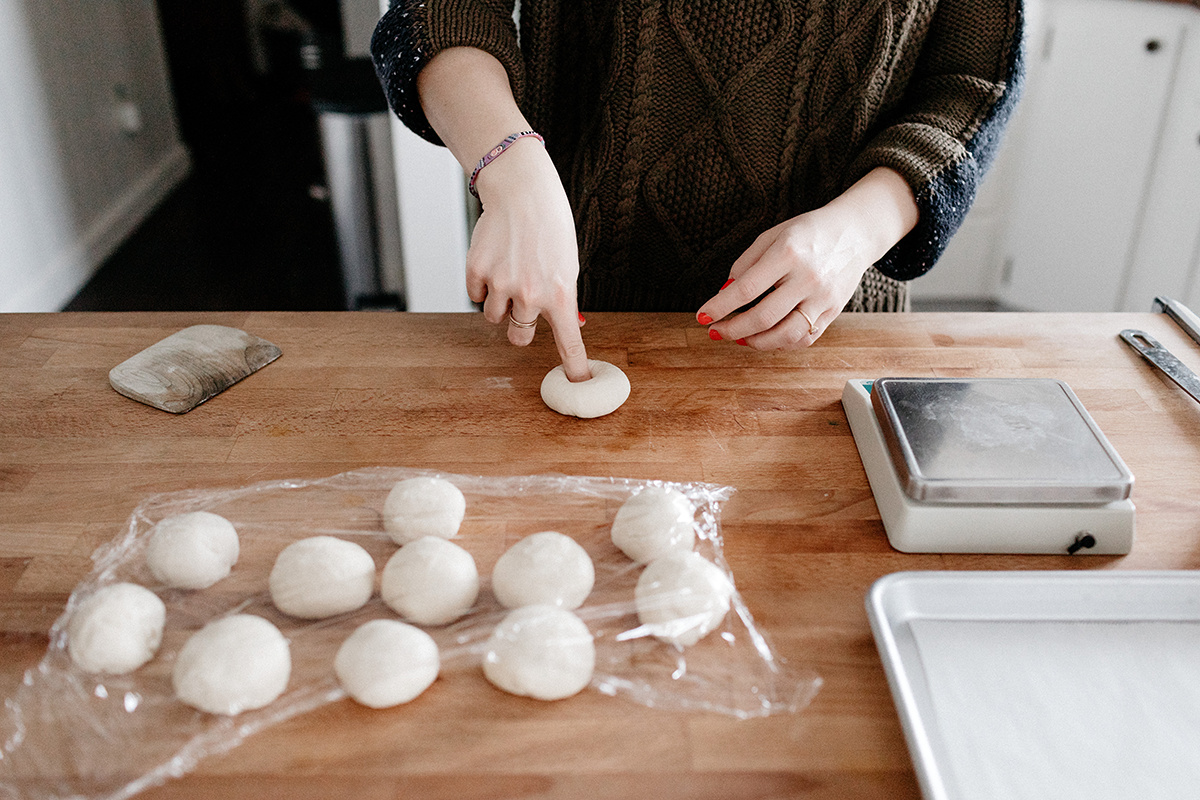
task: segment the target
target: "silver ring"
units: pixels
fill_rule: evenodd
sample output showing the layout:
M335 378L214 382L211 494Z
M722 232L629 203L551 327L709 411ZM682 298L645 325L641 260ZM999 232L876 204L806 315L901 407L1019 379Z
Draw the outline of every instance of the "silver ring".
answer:
M809 334L812 335L816 334L817 329L812 319L810 319L806 313L798 305L795 310L805 319L809 326Z
M514 318L511 312L507 316L510 325L523 329L530 329L536 327L537 323L537 318L530 322L520 322Z

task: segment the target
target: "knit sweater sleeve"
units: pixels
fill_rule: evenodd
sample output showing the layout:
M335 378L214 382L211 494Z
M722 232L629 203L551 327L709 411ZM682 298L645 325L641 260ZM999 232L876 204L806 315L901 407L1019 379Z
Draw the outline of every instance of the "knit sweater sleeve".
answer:
M971 206L980 180L990 165L1024 83L1022 0L940 0L920 57L899 107L850 167L850 183L880 165L898 170L913 190L920 213L918 225L876 265L882 274L905 281L922 275L932 267Z
M392 109L406 126L422 137L436 144L443 144L425 116L417 90L417 76L427 63L440 52L451 47L468 46L483 50L497 57L508 73L515 97L520 102L524 86L524 67L513 17L514 0L391 0L389 8L377 25L371 41L371 51L377 74Z

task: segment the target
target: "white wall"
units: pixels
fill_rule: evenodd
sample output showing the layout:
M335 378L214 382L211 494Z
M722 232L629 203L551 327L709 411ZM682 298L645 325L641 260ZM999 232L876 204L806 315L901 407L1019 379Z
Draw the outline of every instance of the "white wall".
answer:
M977 202L936 268L912 285L914 300L984 300L1023 310L1090 311L1146 311L1157 294L1200 303L1200 45L1200 7L1157 0L1028 0L1028 85L993 172L986 177Z
M71 299L105 259L186 174L190 163L177 131L159 25L153 0L90 0L86 3L7 0L0 2L0 110L0 311L55 311Z

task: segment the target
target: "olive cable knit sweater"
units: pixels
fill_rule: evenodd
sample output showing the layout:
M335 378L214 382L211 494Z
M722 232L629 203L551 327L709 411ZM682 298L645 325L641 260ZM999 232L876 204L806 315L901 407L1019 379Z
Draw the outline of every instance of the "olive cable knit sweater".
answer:
M580 307L586 310L694 310L724 283L732 263L763 230L826 203L876 166L890 167L906 178L917 200L921 221L866 276L849 310L898 310L907 304L903 281L922 275L933 265L968 210L1016 102L1023 74L1021 0L522 0L518 35L510 0L395 0L376 28L372 48L378 74L393 108L405 124L430 141L441 143L422 113L415 78L426 61L450 46L473 46L493 54L507 69L518 104L536 130L544 135L574 208L580 245Z

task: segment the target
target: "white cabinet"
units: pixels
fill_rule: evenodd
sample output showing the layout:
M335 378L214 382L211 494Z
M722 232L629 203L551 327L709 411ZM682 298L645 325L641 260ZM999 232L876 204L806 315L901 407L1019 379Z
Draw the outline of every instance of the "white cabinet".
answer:
M998 160L964 226L930 276L914 284L915 297L968 296L971 288L1009 308L1036 310L1147 310L1158 293L1195 300L1200 242L1200 10L1187 5L1149 0L1030 0L1027 52L1028 77L1025 94ZM961 274L972 276L965 286Z
M1175 75L1175 85L1167 108L1142 218L1123 299L1123 308L1146 310L1154 296L1162 294L1180 299L1194 308L1200 307L1200 13L1199 9L1190 11L1192 22L1185 34Z

